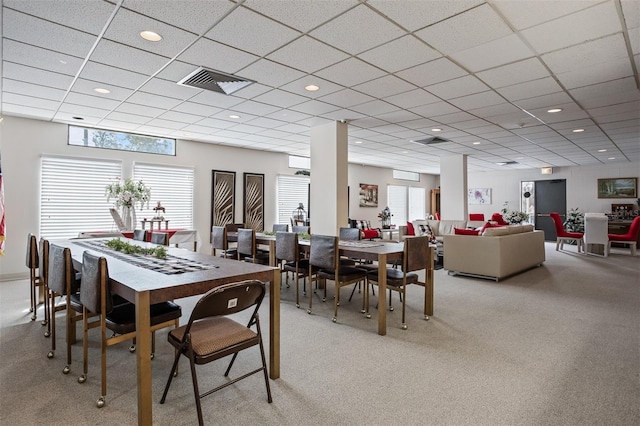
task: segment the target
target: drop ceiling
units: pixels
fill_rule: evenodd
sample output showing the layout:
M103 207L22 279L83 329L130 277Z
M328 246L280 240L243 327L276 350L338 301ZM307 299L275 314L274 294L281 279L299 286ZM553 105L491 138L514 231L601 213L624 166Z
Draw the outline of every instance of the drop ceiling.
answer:
M346 120L349 130L349 162L426 173L440 173L440 157L467 154L469 172L640 162L640 3L636 0L579 1L477 0L253 0L237 1L215 0L121 0L2 0L2 24L1 115L14 116L306 156L310 153L310 128L330 121ZM230 95L179 85L179 81L201 66L256 82ZM138 35L148 29L163 36L160 42L149 42ZM411 141L440 137L447 142L425 145ZM304 90L310 84L320 87L317 91ZM95 88L107 89L109 93L96 93Z

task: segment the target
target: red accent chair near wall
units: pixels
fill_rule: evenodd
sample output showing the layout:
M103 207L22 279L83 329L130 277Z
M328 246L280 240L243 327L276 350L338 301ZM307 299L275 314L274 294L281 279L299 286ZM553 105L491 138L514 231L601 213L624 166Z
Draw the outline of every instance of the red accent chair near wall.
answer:
M577 244L578 252L580 252L583 244L583 232L569 232L565 231L564 226L562 220L557 212L551 212L550 216L554 222L555 227L557 235L556 251L563 248L564 243L570 241L575 241Z
M480 213L470 213L469 216L469 221L484 221L485 219L485 218L484 214Z
M640 216L636 216L632 222L627 233L623 234L608 234L608 239L609 239L607 252L610 253L611 245L612 242L630 245L631 255L636 256L636 246L638 238L638 234L640 233Z

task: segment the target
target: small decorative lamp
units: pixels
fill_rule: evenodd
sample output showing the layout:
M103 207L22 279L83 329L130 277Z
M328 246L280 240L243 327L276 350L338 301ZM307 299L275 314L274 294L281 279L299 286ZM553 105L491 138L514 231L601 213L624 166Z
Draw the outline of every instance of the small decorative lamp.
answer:
M304 209L303 203L299 203L299 206L292 212L292 216L291 216L293 224L295 224L298 222L306 223L307 218L307 214L305 210Z

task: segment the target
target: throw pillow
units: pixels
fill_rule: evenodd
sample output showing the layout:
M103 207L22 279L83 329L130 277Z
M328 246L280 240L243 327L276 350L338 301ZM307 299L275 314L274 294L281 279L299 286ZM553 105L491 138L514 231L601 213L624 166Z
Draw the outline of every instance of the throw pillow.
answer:
M457 235L468 235L477 236L479 235L479 231L475 230L464 229L456 228L454 226L454 234Z
M489 221L487 221L481 229L480 234L484 233L484 231L488 228L499 227L502 225L495 224Z
M407 222L407 235L410 236L415 236L415 230L412 222Z
M432 229L429 224L427 224L421 225L423 224L419 225L418 224L419 230L417 230L417 235L422 236L426 236L429 238L429 242L431 243L435 243L436 242L436 238L434 234Z

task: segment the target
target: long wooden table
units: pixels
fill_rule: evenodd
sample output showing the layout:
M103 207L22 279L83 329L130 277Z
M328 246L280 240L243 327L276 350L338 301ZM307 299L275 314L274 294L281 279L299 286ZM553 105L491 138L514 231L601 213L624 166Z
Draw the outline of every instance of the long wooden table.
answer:
M254 279L266 282L271 282L269 304L270 317L269 350L269 376L273 379L280 378L280 274L278 269L272 267L231 260L174 248L166 248L169 254L185 259L217 266L216 268L170 275L137 266L104 253L94 251L108 259L110 281L112 292L136 304L136 341L138 416L138 425L151 425L153 421L152 408L151 345L150 318L150 305L156 303L202 294L218 286L228 283ZM52 240L51 244L70 248L75 268L81 269L83 252L88 248L80 244L85 240ZM153 244L136 241L137 245L155 246Z
M378 306L382 307L386 306L387 262L402 260L404 249L404 243L380 241L364 241L340 241L339 246L340 255L345 257L356 258L378 262L379 274L378 288L379 286ZM425 294L424 307L425 315L433 316L434 260L434 251L431 247L429 254L428 265L432 265L425 272ZM271 266L276 266L275 247L276 236L256 233L256 243L269 246L269 257ZM378 335L386 335L386 309L378 309ZM230 242L237 242L237 232L228 232L227 237ZM310 241L300 240L299 244L302 250L308 250Z

